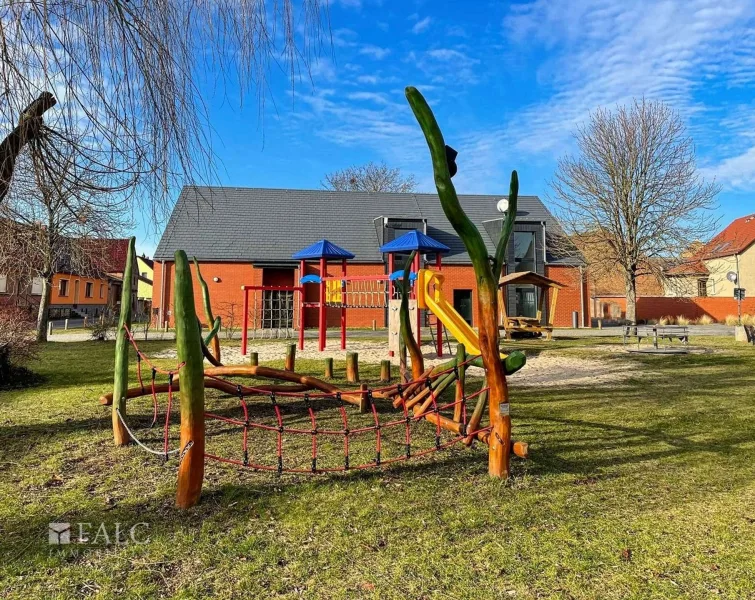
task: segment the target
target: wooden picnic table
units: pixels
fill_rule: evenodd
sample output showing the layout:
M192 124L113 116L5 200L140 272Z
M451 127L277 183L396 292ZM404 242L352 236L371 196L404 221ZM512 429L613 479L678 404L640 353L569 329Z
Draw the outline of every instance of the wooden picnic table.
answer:
M671 325L644 325L640 326L630 325L625 325L623 339L625 345L631 337L637 337L639 347L642 340L648 338L652 339L653 345L656 350L659 346L659 341L668 340L670 344L675 339L681 341L683 345L687 346L689 342L689 330L687 326Z

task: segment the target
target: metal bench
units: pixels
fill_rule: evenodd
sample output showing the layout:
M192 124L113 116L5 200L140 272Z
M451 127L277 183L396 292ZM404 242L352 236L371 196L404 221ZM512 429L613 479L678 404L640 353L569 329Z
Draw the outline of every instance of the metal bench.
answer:
M686 347L689 342L689 330L687 326L670 325L640 326L630 326L624 326L623 340L626 345L630 339L636 337L638 348L643 339L651 339L654 348L659 349L659 343L667 339L670 345L675 339L680 341Z

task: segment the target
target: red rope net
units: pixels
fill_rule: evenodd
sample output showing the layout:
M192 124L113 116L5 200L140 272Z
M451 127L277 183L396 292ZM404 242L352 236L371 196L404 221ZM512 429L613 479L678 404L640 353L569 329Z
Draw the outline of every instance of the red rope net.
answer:
M279 473L316 474L373 468L422 456L447 448L465 439L490 430L490 426L467 432L467 402L488 389L484 388L470 395L463 395L460 400L441 404L433 384L459 367L453 367L420 380L363 390L343 390L335 393L319 392L271 392L211 375L204 376L235 387L241 413L239 418L208 411L204 413L206 420L228 425L241 434L240 455L236 458L206 452L206 459L261 471L271 471ZM173 379L184 363L167 370L157 368L139 349L130 331L126 329L128 337L137 353L137 374L142 391L144 391L141 362L146 362L151 368L152 427L158 420L159 407L155 380L158 373L168 376L167 404L163 430L163 453L167 461L169 453L170 431L173 400ZM267 464L250 459L250 436L252 432L271 434L275 436L274 445L276 464ZM310 437L310 466L306 468L297 463L286 460L284 441L290 438L300 438ZM374 442L373 459L351 464L351 444L354 436L372 434ZM432 415L435 426L434 445L419 449L414 448L414 425ZM458 434L447 440L442 441L441 412L452 409L461 404L461 421ZM401 410L400 417L381 415L373 396L378 393L397 392ZM404 390L416 384L421 384L430 389L426 410L410 409ZM368 414L358 416L368 420L369 424L355 423L355 415L350 419L343 396L366 396ZM319 464L323 446L330 448L337 438L342 439L342 464L325 466ZM318 414L313 405L314 400L334 402L338 410L340 428L332 426L333 417L318 422ZM251 417L250 406L245 399L251 396L268 397L268 422ZM387 458L382 454L387 431L403 431L396 439L402 439L403 445L401 452ZM301 424L287 421L287 414L292 404L303 404Z

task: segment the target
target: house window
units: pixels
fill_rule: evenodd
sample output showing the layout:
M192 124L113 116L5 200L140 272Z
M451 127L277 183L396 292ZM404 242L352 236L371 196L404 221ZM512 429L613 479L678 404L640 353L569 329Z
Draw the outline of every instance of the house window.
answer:
M59 283L59 296L64 297L68 296L68 280L64 279L61 279Z
M708 279L699 279L697 283L697 295L700 297L707 297L707 289Z
M7 293L7 275L3 274L0 274L0 293Z
M100 289L99 294L100 299L104 299L104 284L101 283L100 285Z
M43 288L43 279L40 277L34 277L32 281L31 292L32 295L41 295Z
M520 232L516 231L514 234L514 248L515 272L536 271L536 263L535 232Z
M85 285L85 297L88 298L92 298L93 296L93 283L88 281Z

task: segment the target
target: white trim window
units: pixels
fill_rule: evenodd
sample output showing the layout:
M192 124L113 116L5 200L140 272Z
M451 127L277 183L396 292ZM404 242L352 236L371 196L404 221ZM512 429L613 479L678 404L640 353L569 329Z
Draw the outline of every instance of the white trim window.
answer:
M43 289L43 278L39 277L35 277L32 279L31 290L31 295L36 295L41 296Z
M8 293L7 290L7 275L5 274L0 274L0 294L3 294Z

